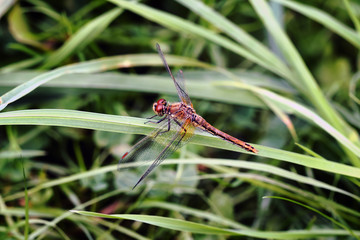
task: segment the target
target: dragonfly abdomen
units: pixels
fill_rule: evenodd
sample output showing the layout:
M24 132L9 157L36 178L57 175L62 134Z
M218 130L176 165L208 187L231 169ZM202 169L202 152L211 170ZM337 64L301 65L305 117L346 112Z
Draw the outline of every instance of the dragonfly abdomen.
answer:
M226 133L225 133L209 124L206 120L201 117L197 115L196 118L196 122L199 126L202 129L208 132L229 142L239 146L244 149L250 152L256 153L258 152L254 147L249 144L234 137Z

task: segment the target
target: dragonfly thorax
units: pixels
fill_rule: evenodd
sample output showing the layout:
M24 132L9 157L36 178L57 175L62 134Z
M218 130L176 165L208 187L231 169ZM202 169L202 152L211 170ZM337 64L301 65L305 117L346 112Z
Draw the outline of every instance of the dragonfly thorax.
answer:
M153 104L153 111L159 116L163 116L166 112L167 106L168 104L166 100L164 99L159 99L158 101Z

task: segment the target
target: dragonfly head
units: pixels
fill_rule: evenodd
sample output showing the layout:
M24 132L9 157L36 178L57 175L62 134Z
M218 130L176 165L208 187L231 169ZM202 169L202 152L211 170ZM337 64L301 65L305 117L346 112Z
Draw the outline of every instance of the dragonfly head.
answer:
M158 101L153 104L153 111L159 116L163 116L165 114L167 105L168 104L166 100L164 99L159 99Z

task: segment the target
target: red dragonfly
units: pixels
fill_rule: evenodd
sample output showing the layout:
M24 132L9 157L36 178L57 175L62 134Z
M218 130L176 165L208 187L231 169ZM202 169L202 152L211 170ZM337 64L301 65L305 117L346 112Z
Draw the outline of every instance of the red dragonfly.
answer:
M122 156L119 164L134 160L153 160L153 162L143 174L133 188L133 189L141 182L165 159L178 149L187 143L193 136L196 128L205 131L222 139L238 146L250 152L256 153L258 152L254 147L249 144L227 134L217 129L207 122L204 118L197 114L185 89L185 83L182 70L180 70L176 79L173 75L158 44L156 44L157 50L159 55L162 60L165 67L172 79L174 83L181 102L171 103L171 104L164 99L160 99L153 104L153 110L156 114L148 119L151 119L157 116L162 117L160 120L156 121L149 120L148 122L159 124L159 127L152 132L147 136L141 140Z

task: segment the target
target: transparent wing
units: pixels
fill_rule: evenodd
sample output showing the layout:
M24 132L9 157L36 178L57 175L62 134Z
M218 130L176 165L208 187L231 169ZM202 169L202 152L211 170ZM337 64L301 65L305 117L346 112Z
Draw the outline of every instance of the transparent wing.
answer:
M193 106L190 99L189 95L187 93L183 72L182 70L179 70L178 74L177 72L177 77L175 80L175 85L177 89L178 94L183 102L192 107L194 107Z
M182 123L175 121L171 118L167 118L164 123L161 123L160 127L155 130L146 137L141 140L135 145L132 148L129 152L125 153L121 160L119 162L119 168L121 168L121 163L132 161L153 161L152 163L143 174L133 188L134 188L143 180L165 159L172 154L176 150L181 147L189 141L193 135L195 128L191 123L190 119L185 121Z
M163 54L159 45L160 44L156 44L156 46L158 53L161 58L166 69L173 80L174 83L177 90L178 95L181 101L185 103L186 105L193 106L191 102L190 98L186 91L185 84L185 82L182 70L180 70L177 76L178 79L175 79L169 67Z

